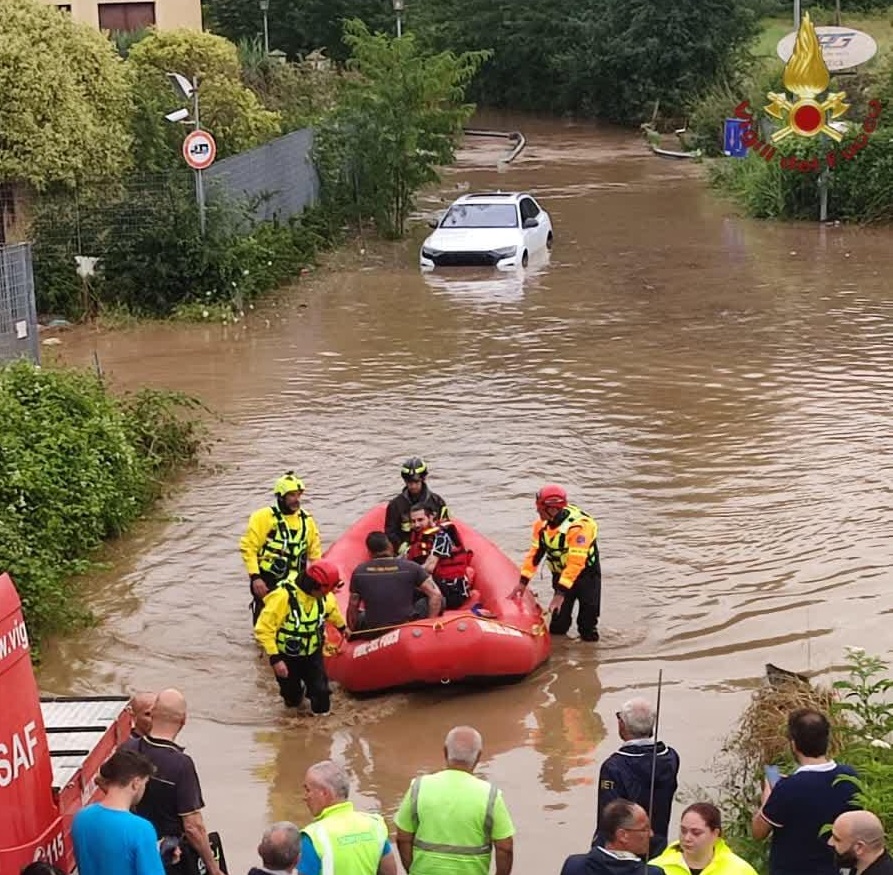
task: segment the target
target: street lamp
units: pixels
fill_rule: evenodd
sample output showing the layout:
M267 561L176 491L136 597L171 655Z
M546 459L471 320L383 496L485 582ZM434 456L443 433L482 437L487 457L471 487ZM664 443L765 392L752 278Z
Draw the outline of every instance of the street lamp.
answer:
M269 11L270 0L259 0L259 5L263 15L264 43L264 50L266 55L269 55L269 44L268 11Z
M396 31L398 39L402 37L402 14L405 8L405 4L404 0L392 0L393 9L396 15Z

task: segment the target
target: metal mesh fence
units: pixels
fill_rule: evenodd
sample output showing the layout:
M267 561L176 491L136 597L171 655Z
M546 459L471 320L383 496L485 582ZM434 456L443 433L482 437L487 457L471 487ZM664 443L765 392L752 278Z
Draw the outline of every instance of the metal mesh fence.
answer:
M36 313L31 250L30 243L29 244L0 245L0 363L24 356L39 363L39 343Z
M306 207L316 202L319 192L319 180L312 162L313 129L302 129L281 137L261 146L218 162L205 172L209 201L221 195L250 205L255 219L265 221L276 219L284 220L299 213Z

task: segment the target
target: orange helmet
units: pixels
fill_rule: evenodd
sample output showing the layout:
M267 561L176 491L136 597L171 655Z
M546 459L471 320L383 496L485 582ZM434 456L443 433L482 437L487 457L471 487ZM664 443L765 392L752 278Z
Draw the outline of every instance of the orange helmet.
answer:
M555 484L547 484L540 489L536 495L536 503L537 509L542 511L549 510L560 510L568 506L568 501L567 494L564 488Z
M319 588L324 595L340 588L343 584L338 567L331 561L322 559L313 563L305 572L307 577L314 588Z

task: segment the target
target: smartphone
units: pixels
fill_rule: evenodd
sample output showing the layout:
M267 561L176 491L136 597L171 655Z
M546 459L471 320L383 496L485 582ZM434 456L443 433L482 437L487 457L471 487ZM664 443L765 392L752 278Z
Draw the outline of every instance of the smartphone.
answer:
M782 776L779 767L775 765L766 765L764 768L764 776L770 787L773 788Z

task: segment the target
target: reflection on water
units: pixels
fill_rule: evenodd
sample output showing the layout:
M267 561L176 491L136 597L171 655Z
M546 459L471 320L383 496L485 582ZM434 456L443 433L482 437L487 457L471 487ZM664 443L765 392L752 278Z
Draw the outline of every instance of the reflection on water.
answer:
M705 191L698 167L657 160L633 136L592 127L514 119L531 144L517 163L499 173L492 148L473 143L444 183L447 203L459 187L529 189L552 215L557 242L549 262L510 275L476 271L419 274L415 245L358 254L356 264L283 293L242 326L148 327L112 335L73 332L60 348L67 359L89 365L94 348L116 385L166 385L197 393L224 415L211 461L220 467L190 478L147 526L113 548L113 568L90 578L90 599L107 622L50 650L41 680L48 692L104 692L180 684L191 704L188 740L202 772L211 821L225 831L232 865L247 868L267 817L305 818L300 785L306 765L331 753L347 761L358 800L392 813L413 774L439 766L443 736L454 723L472 722L485 734L484 772L501 785L518 824L517 872L555 870L567 853L586 850L593 829L597 765L617 744L610 715L632 693L654 697L658 670L664 668L663 734L682 754L681 784L709 783L711 759L766 663L826 674L847 643L887 651L893 493L893 300L889 295L890 231L743 222ZM284 714L248 631L247 584L235 547L250 512L268 500L274 477L294 466L309 484L305 498L328 544L369 506L399 489L399 462L414 452L428 458L433 488L464 518L518 560L528 545L535 489L545 481L562 480L575 500L599 519L604 581L603 641L592 647L573 640L556 642L550 663L522 684L474 693L435 690L358 701L338 694L333 717L323 722ZM532 583L544 601L549 583L540 577Z
M448 268L422 272L423 279L434 295L446 295L455 303L476 307L485 308L507 304L517 304L523 301L526 288L536 288L549 267L551 253L547 250L541 250L530 257L527 268L504 270L473 268Z

